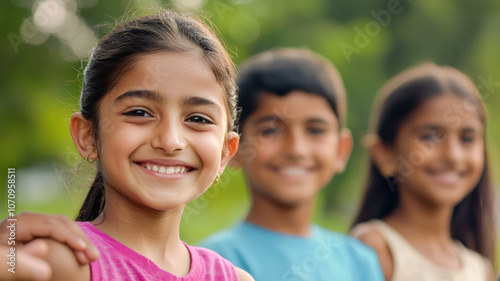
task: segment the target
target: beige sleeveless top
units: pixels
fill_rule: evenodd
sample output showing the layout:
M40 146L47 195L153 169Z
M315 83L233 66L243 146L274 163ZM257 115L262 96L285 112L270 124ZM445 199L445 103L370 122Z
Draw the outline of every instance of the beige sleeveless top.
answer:
M371 220L368 224L376 228L383 237L388 245L393 257L394 267L393 277L391 281L483 281L487 281L486 272L486 268L483 257L475 252L466 248L461 243L457 242L457 246L461 256L462 269L454 270L444 269L433 263L419 252L398 232L386 223L380 220Z

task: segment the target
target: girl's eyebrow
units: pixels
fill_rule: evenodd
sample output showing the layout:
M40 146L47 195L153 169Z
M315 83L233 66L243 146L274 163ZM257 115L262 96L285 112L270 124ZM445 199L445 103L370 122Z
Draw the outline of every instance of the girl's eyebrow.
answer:
M156 91L144 90L132 90L126 92L115 99L113 103L118 103L130 98L141 98L150 100L154 102L160 103L165 103L165 98ZM206 105L214 108L217 112L222 114L222 110L218 104L208 99L196 96L194 96L185 98L182 102L182 106L187 106Z
M442 126L435 124L428 124L424 125L415 127L415 131L419 131L432 130L430 131L438 130L442 130L443 128ZM483 127L482 129L482 125L480 126L472 126L468 125L463 128L461 128L461 131L465 131L470 132L470 131L474 132L478 132L482 133Z
M468 126L462 129L463 132L467 132L468 134L468 132L477 133L475 132L482 134L483 132L483 128L481 127L475 127L477 128Z
M190 96L192 97L188 97L183 100L182 105L183 107L192 106L198 106L203 105L211 107L215 110L220 114L224 113L223 112L220 106L212 100L197 96Z
M154 91L144 90L130 90L132 91L128 91L121 95L116 98L113 103L117 103L130 98L141 98L153 101L159 103L164 103L164 98L158 93Z
M415 128L416 131L425 130L431 130L442 129L442 126L435 124L423 124L425 125L421 125L416 127Z

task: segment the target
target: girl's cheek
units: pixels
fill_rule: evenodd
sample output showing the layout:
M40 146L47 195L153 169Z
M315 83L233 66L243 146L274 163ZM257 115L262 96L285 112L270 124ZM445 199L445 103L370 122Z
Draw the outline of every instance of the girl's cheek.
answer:
M201 138L198 140L200 149L203 154L206 154L215 159L220 158L222 154L222 152L224 145L223 141L219 140L218 138L214 136L214 137Z

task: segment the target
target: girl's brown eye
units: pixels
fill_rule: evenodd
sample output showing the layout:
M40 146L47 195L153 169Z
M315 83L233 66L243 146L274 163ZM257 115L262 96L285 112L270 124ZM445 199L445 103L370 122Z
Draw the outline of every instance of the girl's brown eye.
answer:
M190 117L186 120L189 122L199 123L204 124L212 124L214 123L210 121L205 118L204 118L200 116L194 116Z
M131 116L146 117L150 117L152 116L145 111L143 110L133 110L129 111L123 114L129 116Z
M462 142L469 143L474 142L475 138L475 136L473 135L465 135L461 137Z

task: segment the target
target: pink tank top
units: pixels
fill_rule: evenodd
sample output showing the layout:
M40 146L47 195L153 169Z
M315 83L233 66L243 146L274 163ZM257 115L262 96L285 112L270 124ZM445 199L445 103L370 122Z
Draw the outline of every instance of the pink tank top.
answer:
M180 277L170 273L160 268L150 260L122 244L106 234L89 222L78 222L80 227L92 243L97 247L101 254L98 260L90 264L91 276L91 281L132 280L141 281L158 280L167 281L171 280L180 281L237 281L238 279L235 268L231 263L213 251L203 248L190 246L184 243L190 253L191 259L191 267L189 272L186 276Z

